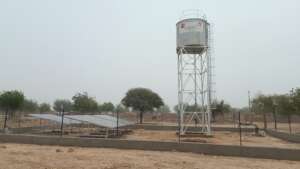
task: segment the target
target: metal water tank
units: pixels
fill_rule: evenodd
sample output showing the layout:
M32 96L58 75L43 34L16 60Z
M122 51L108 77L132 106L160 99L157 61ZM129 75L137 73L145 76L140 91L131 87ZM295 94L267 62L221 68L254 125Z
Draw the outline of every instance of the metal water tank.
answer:
M187 19L184 19L176 23L177 31L177 53L180 49L184 49L186 54L187 53L201 53L205 51L205 50L208 46L208 35L209 23L205 20L201 18L191 18Z

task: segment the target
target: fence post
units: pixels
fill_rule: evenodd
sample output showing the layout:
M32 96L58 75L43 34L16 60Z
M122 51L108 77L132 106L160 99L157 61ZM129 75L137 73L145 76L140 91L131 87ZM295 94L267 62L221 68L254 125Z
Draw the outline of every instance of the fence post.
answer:
M288 118L289 130L290 135L292 132L291 123L291 119L290 114L288 114Z
M264 129L267 129L267 122L266 118L266 114L265 111L263 115L264 117Z
M240 142L240 146L242 146L242 136L241 123L240 112L239 110L238 116L239 124L239 128Z

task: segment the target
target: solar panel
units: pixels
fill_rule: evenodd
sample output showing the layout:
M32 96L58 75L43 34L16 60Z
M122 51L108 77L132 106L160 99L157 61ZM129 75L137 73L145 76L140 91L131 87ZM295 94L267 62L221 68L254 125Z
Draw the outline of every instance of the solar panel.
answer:
M28 115L36 119L42 119L51 121L57 123L61 123L61 116L59 116L51 114L30 114ZM64 118L64 124L80 124L81 122L77 120L72 119Z
M111 116L105 115L67 115L66 118L74 119L80 121L82 121L94 124L99 126L111 128L116 128L117 126L117 118ZM119 123L118 126L120 127L125 126L133 124L125 120L121 119L119 119Z
M64 124L79 124L84 122L94 124L98 126L110 128L116 128L117 126L117 118L112 116L106 115L65 115L64 118ZM51 114L30 114L28 115L36 119L43 119L51 121L57 123L61 123L61 116L59 116ZM118 125L119 127L126 126L134 124L132 123L127 121L119 118Z
M112 121L115 123L117 123L117 118L112 116L106 115L95 115L95 117L107 120ZM124 126L134 124L126 120L119 118L119 123L118 121L119 125L120 126Z

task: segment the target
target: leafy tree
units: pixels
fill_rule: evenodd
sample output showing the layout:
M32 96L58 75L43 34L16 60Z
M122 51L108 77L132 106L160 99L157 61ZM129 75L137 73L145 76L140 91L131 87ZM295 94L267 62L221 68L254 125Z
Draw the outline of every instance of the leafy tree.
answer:
M274 95L274 97L276 100L277 108L277 112L284 115L291 115L295 113L295 112L292 101L291 102L291 98L287 95L278 95L275 97Z
M163 101L159 95L149 89L143 88L135 88L131 89L127 92L125 97L122 100L122 104L123 104L127 107L132 107L134 110L139 111L140 115L140 123L144 122L143 121L143 114L148 111L153 111L154 108L158 108L163 105L164 105Z
M264 95L260 95L254 98L252 102L252 109L256 112L265 113L269 113L273 111L274 110L274 106L276 106L277 112L284 115L288 115L295 114L296 112L296 108L295 108L297 104L294 100L293 97L293 95L287 94L283 94L281 95L270 95L268 96Z
M287 94L277 95L267 95L269 96L263 95L259 95L253 99L252 104L252 108L255 112L259 112L264 114L264 119L265 127L265 129L267 125L266 118L266 113L274 112L273 113L274 118L275 120L275 115L277 113L287 116L289 125L290 133L291 131L291 115L298 113L297 112L297 107L298 103L297 99L298 95L298 89L295 90L297 91L291 90L291 93ZM275 112L275 107L276 109L276 113Z
M212 119L215 120L216 116L219 114L223 116L224 119L224 114L228 113L232 111L232 109L230 105L225 103L224 100L219 101L215 100L215 102L214 100L211 106L212 108Z
M5 110L5 117L4 128L6 128L7 117L9 112L12 114L17 110L21 108L22 104L24 101L24 96L22 92L16 91L5 91L7 92L3 92L0 96L0 107Z
M162 113L170 113L171 112L170 109L168 105L163 105L159 107L157 111L157 112Z
M259 94L261 95L256 96L252 101L252 108L255 112L262 113L271 112L273 111L274 103L274 96L270 96Z
M96 112L98 109L98 105L94 98L87 96L89 95L85 92L83 93L77 93L74 97L73 95L72 99L74 103L74 110L77 111L84 113L89 112Z
M186 103L186 104L183 105L183 108L185 112L200 112L202 109L202 107L201 107L197 105L198 106L194 105L190 105ZM175 112L179 112L179 108L178 105L175 105L173 109L174 109Z
M117 106L116 104L115 111L120 113L129 112L128 108L121 104L118 104Z
M113 104L110 102L106 102L100 105L99 106L99 111L102 112L113 112L115 108Z
M50 105L46 103L43 103L39 105L39 112L41 113L50 112L51 110L51 106Z
M224 100L219 101L215 100L214 100L211 105L213 120L216 115L220 114L224 115L224 113L228 113L232 111L232 107L228 104L224 102ZM184 108L185 112L202 112L207 110L198 105L199 106L184 104ZM177 104L174 108L174 111L178 112L178 106Z
M295 114L299 114L300 116L300 88L299 88L294 89L296 90L292 89L291 94L291 100L293 104L295 111L294 109L295 113Z
M53 108L56 112L60 112L61 110L61 106L65 107L64 108L64 111L67 112L69 112L73 110L73 106L71 101L64 99L59 99L55 100Z
M277 97L276 95L277 111L277 112L281 114L286 115L288 119L289 129L290 133L292 132L291 123L291 115L296 114L296 111L295 106L293 100L290 95L278 95Z
M21 108L23 112L30 113L34 113L39 111L39 106L37 102L32 100L26 99L26 97L22 105L22 108Z

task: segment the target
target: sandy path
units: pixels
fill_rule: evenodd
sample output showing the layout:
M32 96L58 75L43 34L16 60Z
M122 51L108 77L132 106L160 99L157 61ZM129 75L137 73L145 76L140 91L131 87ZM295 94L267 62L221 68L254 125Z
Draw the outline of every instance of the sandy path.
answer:
M300 169L300 162L288 161L267 160L261 159L242 158L202 155L189 153L169 152L126 150L94 148L86 148L50 146L27 145L15 144L0 144L0 168L7 169L76 169L147 169L184 169L213 169L217 168L222 169L271 169Z

